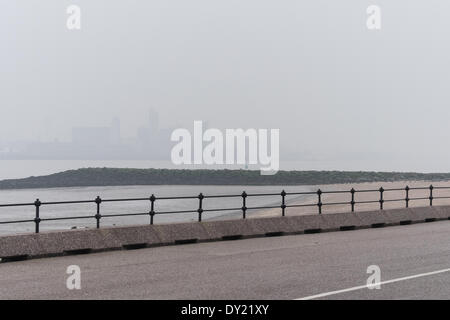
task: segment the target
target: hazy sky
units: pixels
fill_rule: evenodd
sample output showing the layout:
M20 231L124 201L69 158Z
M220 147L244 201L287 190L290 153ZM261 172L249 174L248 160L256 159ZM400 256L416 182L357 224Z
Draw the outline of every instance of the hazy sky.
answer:
M206 120L212 128L280 128L280 145L300 159L324 154L330 158L378 158L388 165L390 160L423 159L424 168L428 161L443 163L441 170L449 171L450 151L446 144L450 137L450 106L450 45L448 39L450 28L450 2L442 0L341 0L147 0L44 0L0 0L0 89L0 140L27 139L69 139L72 126L108 125L113 117L120 117L124 136L132 136L146 119L149 107L159 111L161 126L192 126L193 120ZM66 27L66 8L71 4L79 5L82 11L82 30L69 32ZM382 29L370 32L366 26L366 8L374 3L382 8Z

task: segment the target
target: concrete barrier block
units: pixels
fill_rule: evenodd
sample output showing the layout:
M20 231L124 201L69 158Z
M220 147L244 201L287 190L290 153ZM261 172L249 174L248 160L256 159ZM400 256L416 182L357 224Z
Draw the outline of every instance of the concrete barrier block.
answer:
M398 224L408 222L412 222L410 223L418 222L426 220L425 219L419 215L418 215L411 210L411 208L404 208L402 209L394 209L384 210L380 213L385 217L385 222L387 225L392 224Z
M303 232L329 230L330 228L326 221L323 217L323 215L316 214L314 215L309 215L295 216L285 217L288 221L297 232Z
M436 206L434 207L433 207L440 219L450 219L450 206Z
M203 223L195 222L191 222L187 223L166 224L158 225L154 225L154 228L157 233L160 240L163 243L188 242L209 240L210 236L203 225Z
M280 233L294 233L299 231L292 225L286 217L267 217L265 218L254 218L248 219L248 222L255 233L255 235L266 235Z
M208 234L209 240L216 240L228 237L232 238L235 237L237 238L242 237L253 236L257 233L252 227L251 223L249 223L249 219L243 219L241 220L219 221L210 221L202 223L204 227Z
M0 258L4 258L22 256L34 256L39 254L43 251L41 245L38 240L38 235L34 234L27 234L23 235L16 235L10 236L0 237Z
M357 228L363 226L363 221L354 213L349 212L351 213L346 213L324 214L323 217L326 224L326 228L334 230L334 229L353 228Z
M371 227L373 226L386 224L386 218L382 211L378 210L373 211L355 212L355 214L361 221L361 227Z
M438 210L435 209L435 207L429 206L428 207L416 208L410 208L411 214L415 217L416 221L425 221L429 219L439 219L440 217Z
M90 250L100 250L109 248L113 245L105 241L105 239L102 235L102 233L97 230L84 229L82 230L75 230L56 232L50 232L40 233L38 239L43 249L41 254L49 255L56 254L61 254L73 251Z
M275 233L279 232L288 233L298 232L295 226L290 221L290 220L285 217L267 217L265 218L259 218L249 219L248 221L251 226L253 230L259 234Z
M120 247L136 245L150 245L159 244L161 241L158 236L154 226L148 225L142 226L115 227L112 228L100 229L102 233L105 242L109 243L110 248L116 247L120 248Z

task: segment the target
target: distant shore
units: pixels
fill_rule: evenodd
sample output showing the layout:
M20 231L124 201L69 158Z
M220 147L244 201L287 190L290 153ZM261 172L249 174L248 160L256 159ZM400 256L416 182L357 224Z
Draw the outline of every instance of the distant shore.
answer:
M0 190L18 189L76 187L143 185L267 185L323 185L380 182L411 181L450 181L450 173L431 173L397 172L341 171L280 171L274 175L260 175L260 171L252 170L210 170L200 169L196 170L164 169L91 168L65 171L49 175L19 179L0 180Z

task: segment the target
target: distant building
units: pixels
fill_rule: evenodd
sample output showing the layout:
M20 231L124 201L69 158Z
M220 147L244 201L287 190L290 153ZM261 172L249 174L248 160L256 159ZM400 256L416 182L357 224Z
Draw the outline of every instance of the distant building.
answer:
M149 123L148 121L150 131L151 133L155 133L158 132L159 128L159 116L157 112L153 109L150 109L149 112Z
M72 143L76 145L88 146L95 145L115 145L120 143L120 122L118 118L114 118L110 127L76 127L72 128Z
M27 141L5 142L0 142L0 159L19 159L90 160L169 160L172 144L170 138L173 128L160 128L158 113L151 109L143 126L139 128L135 137L121 138L121 124L118 118L113 119L110 126L83 126L71 128L71 141L60 141L56 139L53 141L43 141L31 140Z
M170 153L171 143L170 136L173 130L174 129L167 128L161 129L159 125L159 117L157 112L150 108L148 120L146 124L138 128L137 135L137 148L136 150L140 158L151 159L166 160L170 158Z

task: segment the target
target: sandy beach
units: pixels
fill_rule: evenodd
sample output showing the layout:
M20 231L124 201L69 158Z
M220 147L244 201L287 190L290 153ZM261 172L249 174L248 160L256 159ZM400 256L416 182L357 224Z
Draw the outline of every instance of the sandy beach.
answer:
M317 186L316 190L320 188L323 193L321 196L323 214L332 213L347 212L351 212L351 196L350 189L355 188L355 211L363 211L378 210L380 207L380 192L378 191L381 187L385 190L383 193L384 204L383 202L383 209L404 208L406 205L406 186L410 187L409 194L409 207L421 207L430 205L429 197L430 193L429 186L433 184L433 205L450 205L450 185L450 181L441 181L437 182L423 181L400 181L396 182L377 182L353 184L345 184L323 185ZM318 213L318 194L300 196L290 195L286 196L286 205L294 205L317 204L314 206L286 208L285 215L299 215L314 214ZM265 217L281 215L281 209L277 208L251 212L249 217ZM344 193L326 193L331 191L349 191ZM365 201L378 201L373 203L357 203ZM411 200L414 198L427 198L422 200ZM428 188L424 190L413 189L423 187ZM449 187L449 189L439 189L439 187ZM439 197L449 197L448 199L439 199ZM373 192L369 192L365 190L378 190ZM400 201L392 201L390 200L401 199ZM402 189L400 190L390 190L392 189Z

